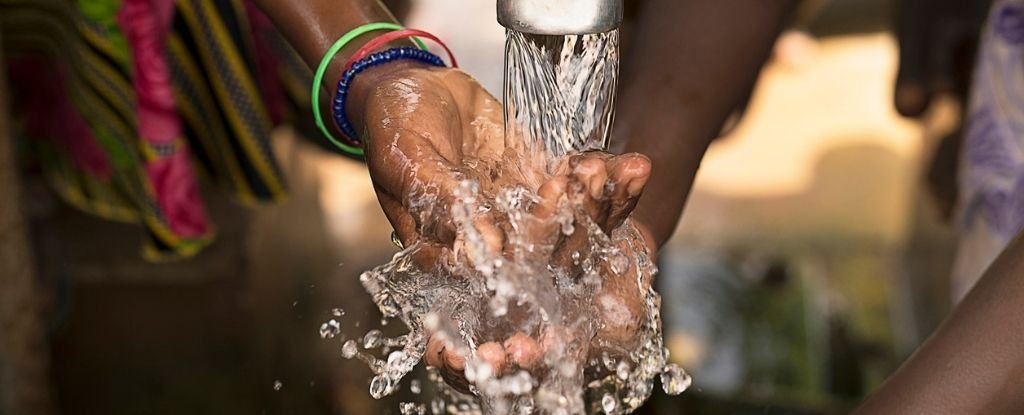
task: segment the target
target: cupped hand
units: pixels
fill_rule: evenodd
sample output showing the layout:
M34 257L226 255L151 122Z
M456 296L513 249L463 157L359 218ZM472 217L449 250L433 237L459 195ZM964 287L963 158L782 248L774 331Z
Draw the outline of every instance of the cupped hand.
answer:
M613 156L605 153L593 152L574 156L558 167L553 177L544 179L542 174L504 169L505 175L494 175L495 168L507 159L501 104L474 80L461 71L400 62L372 69L358 77L350 96L349 115L357 129L364 132L367 163L381 206L402 242L407 245L418 242L430 261L444 260L439 253L457 244L457 233L450 209L454 202L461 182L466 179L488 182L500 181L521 184L536 191L539 200L530 212L539 218L554 214L565 198L573 198L606 234L623 224L637 202L650 174L650 162L646 157L636 154ZM635 282L628 274L606 279L595 308L602 322L598 335L604 342L627 341L638 326L636 319L622 318L624 312L638 318L643 315L643 299ZM473 355L489 363L497 374L520 369L533 369L541 359L548 338L516 334L501 342L489 342L478 345ZM465 391L468 385L463 374L468 357L438 334L429 340L425 359L427 364L436 367L450 384ZM531 237L550 240L556 246L549 261L566 264L571 252L585 242L584 231L565 236L557 227L537 230ZM505 236L503 230L485 219L475 224L493 253L502 253Z

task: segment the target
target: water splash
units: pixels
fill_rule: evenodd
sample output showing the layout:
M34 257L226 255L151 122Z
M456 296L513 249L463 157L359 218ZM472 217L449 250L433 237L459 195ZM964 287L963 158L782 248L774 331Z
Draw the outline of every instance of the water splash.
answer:
M507 38L506 85L506 153L502 161L463 160L473 171L458 185L450 205L437 204L436 194L412 200L435 221L449 219L457 235L452 246L415 242L395 255L390 262L362 274L360 279L386 320L401 320L409 332L392 339L373 329L359 339L343 339L342 357L364 360L374 374L368 391L376 399L392 394L423 357L429 336L439 336L467 358L464 373L471 395L449 388L436 369L428 368L428 376L437 386L438 396L427 404L403 403L399 409L406 414L462 414L531 414L630 413L651 395L655 379L660 376L666 392L680 394L692 382L682 369L667 364L659 312L660 298L650 285L657 268L640 232L630 221L608 234L589 218L571 188L552 214L542 217L531 213L539 200L537 179L513 183L493 179L503 177L547 177L573 153L606 148L613 113L618 64L618 32L579 36L533 36L510 31ZM507 367L493 368L476 352L489 345L507 345L515 339L528 339L542 352L534 363L522 356L510 356ZM488 243L485 227L500 229L504 236L503 247L496 252ZM321 329L324 337L333 337L332 319ZM632 295L640 306L624 306L624 296ZM560 241L581 240L568 251ZM421 388L418 383L409 386L417 394Z

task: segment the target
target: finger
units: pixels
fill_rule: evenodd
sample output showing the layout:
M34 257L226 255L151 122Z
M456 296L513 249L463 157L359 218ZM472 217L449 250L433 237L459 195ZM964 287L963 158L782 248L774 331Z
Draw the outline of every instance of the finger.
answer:
M612 272L609 264L605 263L601 274L606 276L594 301L595 314L600 322L598 329L598 338L627 349L636 342L636 334L646 316L644 299L636 282L636 267L630 264L627 269L616 272Z
M496 225L492 214L488 213L474 219L474 226L479 233L490 255L495 256L500 254L505 240L505 235L501 228Z
M507 363L506 351L502 344L495 342L487 342L478 346L476 350L476 357L482 360L492 367L494 376L501 376L506 369Z
M650 160L645 156L638 154L626 154L611 159L608 163L608 169L610 173L608 202L610 206L607 220L603 227L607 233L613 230L622 224L635 207L650 177L651 169Z
M377 188L377 194L378 200L384 213L404 247L410 246L418 236L415 219L410 215L401 202L393 197L389 193Z
M572 172L576 179L585 185L589 196L595 200L600 200L604 194L604 188L608 177L608 173L606 167L606 161L610 158L607 153L590 152L574 156L570 163L573 169Z
M465 369L466 361L465 357L458 349L449 344L442 350L442 359L444 367L450 371L462 374Z
M535 339L523 333L517 333L505 341L504 346L507 356L508 364L513 365L519 368L529 370L534 369L542 356L540 345Z
M429 338L424 358L428 366L436 368L447 384L464 393L469 393L469 385L464 376L465 360L456 350L443 334L435 333Z
M431 367L439 368L439 369L443 367L443 362L442 353L444 352L445 346L444 342L439 335L435 334L429 337L424 358L427 365Z
M589 344L592 338L580 339L575 331L565 326L551 326L541 335L539 343L542 355L549 359L561 360L566 359L581 361L584 357L585 345Z
M569 178L565 176L556 176L542 185L538 190L539 202L533 206L532 214L541 219L546 219L556 212L561 199L565 196L568 188Z

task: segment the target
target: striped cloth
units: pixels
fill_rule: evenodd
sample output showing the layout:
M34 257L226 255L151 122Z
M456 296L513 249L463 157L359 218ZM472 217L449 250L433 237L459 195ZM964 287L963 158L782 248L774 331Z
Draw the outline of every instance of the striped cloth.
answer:
M216 229L206 215L196 176L205 176L241 204L252 205L280 200L286 195L284 180L270 149L272 127L308 110L308 90L311 74L263 16L244 0L0 0L0 22L19 135L28 139L30 149L55 191L67 202L84 211L109 219L141 223L145 236L143 256L155 261L191 257L212 241Z

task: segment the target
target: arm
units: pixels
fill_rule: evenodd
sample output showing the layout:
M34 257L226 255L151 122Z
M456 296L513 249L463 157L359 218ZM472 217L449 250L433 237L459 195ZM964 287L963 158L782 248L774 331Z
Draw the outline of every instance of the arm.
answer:
M645 193L658 197L641 198L634 217L646 226L656 244L660 246L673 234L701 160L711 140L717 136L723 123L753 84L794 1L790 0L650 0L640 13L629 54L624 58L616 137L630 137L629 142L616 142L619 150L641 153L650 157L653 163L652 175Z
M325 0L254 0L255 4L271 19L307 64L312 68L316 68L327 49L340 37L350 30L363 24L371 22L395 22L393 15L377 0L351 0L347 1ZM334 78L327 80L331 86L337 81L346 58L363 43L365 38L362 42L358 40L337 55L328 73Z
M347 32L363 24L374 22L398 22L392 13L378 0L254 0L255 4L267 15L311 69L315 69L330 46ZM369 89L385 80L389 74L422 66L411 62L397 62L367 71L357 78L350 91L353 98L349 100L348 112L354 125L359 129L363 127L366 99ZM324 98L332 96L334 88L342 73L342 67L349 57L374 36L367 35L354 40L335 56L324 77ZM390 46L414 46L409 40L394 41ZM329 106L322 102L323 114L330 114ZM328 123L329 127L339 133L333 123Z
M856 413L860 415L877 414L1018 414L1024 406L1024 300L1024 233L1022 233L993 264L974 288L939 329Z

